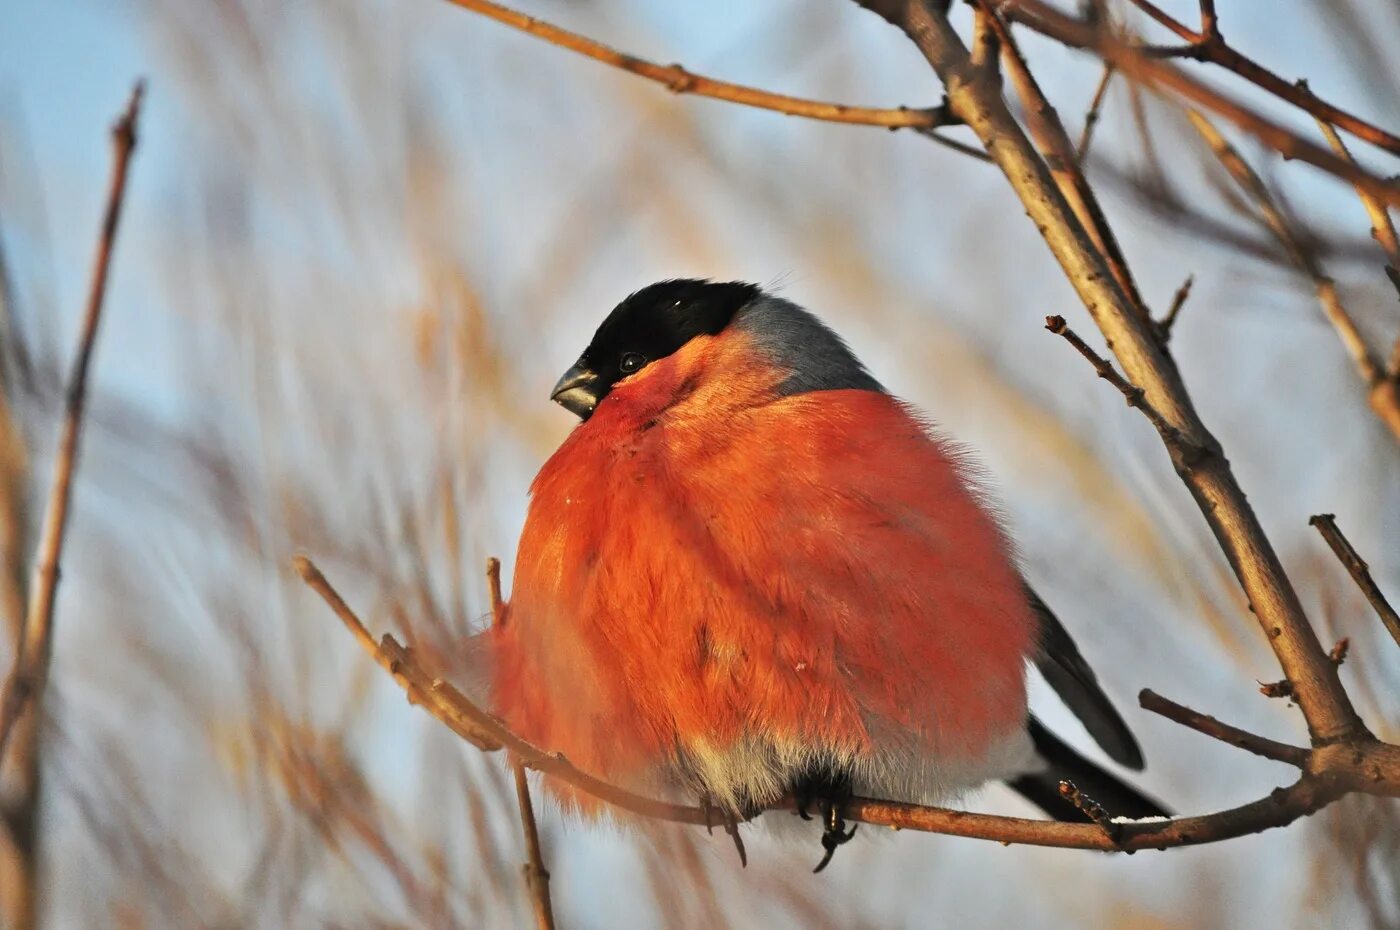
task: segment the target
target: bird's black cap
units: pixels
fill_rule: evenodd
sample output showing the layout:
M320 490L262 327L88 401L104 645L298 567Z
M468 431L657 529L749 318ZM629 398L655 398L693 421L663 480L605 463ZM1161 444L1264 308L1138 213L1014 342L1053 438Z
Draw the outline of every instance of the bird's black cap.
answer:
M763 294L757 285L744 282L713 282L701 279L671 279L645 287L621 301L601 324L586 350L555 386L550 397L585 421L617 381L676 351L698 335L714 335L723 330L743 307Z

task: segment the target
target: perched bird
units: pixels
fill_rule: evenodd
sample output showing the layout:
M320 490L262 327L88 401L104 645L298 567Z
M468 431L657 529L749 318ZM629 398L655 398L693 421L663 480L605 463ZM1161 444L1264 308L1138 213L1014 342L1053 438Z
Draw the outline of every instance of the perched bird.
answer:
M840 807L853 795L936 803L992 779L1001 779L1058 820L1086 819L1057 789L1067 779L1115 815L1162 816L1161 806L1075 752L1027 713L1026 663L1034 663L1111 758L1132 769L1143 767L1139 747L1065 629L1020 576L1011 544L986 502L967 456L873 378L840 338L810 313L749 283L670 279L639 290L615 307L551 397L582 420L534 479L508 604L491 636L493 708L516 733L601 779L636 791L704 799L735 816L750 816L787 796L822 813L825 862L846 837ZM590 804L555 784L566 803Z

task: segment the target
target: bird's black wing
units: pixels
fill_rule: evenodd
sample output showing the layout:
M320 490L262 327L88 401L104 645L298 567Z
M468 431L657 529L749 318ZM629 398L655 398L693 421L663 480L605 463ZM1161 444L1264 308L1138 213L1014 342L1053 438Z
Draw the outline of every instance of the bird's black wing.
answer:
M1101 748L1115 761L1134 770L1143 769L1144 761L1140 747L1127 725L1099 684L1094 673L1061 623L1038 595L1027 584L1025 590L1030 603L1038 618L1039 649L1035 657L1036 666L1053 689L1082 723Z

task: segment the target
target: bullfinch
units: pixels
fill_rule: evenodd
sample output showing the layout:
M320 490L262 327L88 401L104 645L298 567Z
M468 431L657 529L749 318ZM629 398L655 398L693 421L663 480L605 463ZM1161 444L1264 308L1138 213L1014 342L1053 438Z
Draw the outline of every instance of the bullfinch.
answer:
M1144 765L1140 748L1068 633L1019 573L1012 546L981 491L968 456L880 384L835 333L807 311L750 283L668 280L641 289L617 305L553 390L551 398L581 420L535 478L515 566L511 597L490 637L493 710L519 735L603 780L646 794L703 799L736 818L752 816L786 797L821 814L822 865L847 837L840 808L853 794L927 804L944 801L998 778L1058 820L1086 819L1058 790L1067 779L1113 814L1136 818L1165 815L1161 806L1070 748L1027 712L1026 666L1034 664L1111 759L1133 770ZM566 805L591 806L564 785L550 785Z

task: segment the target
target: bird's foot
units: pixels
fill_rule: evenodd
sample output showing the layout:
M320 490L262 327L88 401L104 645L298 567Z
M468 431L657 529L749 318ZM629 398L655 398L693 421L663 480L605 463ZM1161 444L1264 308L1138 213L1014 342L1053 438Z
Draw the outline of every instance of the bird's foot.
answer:
M824 829L820 839L825 853L813 872L821 872L830 862L836 849L850 840L856 831L854 825L848 833L843 814L845 806L854 793L850 775L823 767L812 771L793 783L791 791L796 813L805 820L811 820L813 805L819 810Z
M825 853L813 872L820 873L831 861L837 848L848 842L854 837L859 824L852 824L848 833L845 828L846 824L842 812L844 801L824 800L822 804L824 830L820 840Z

